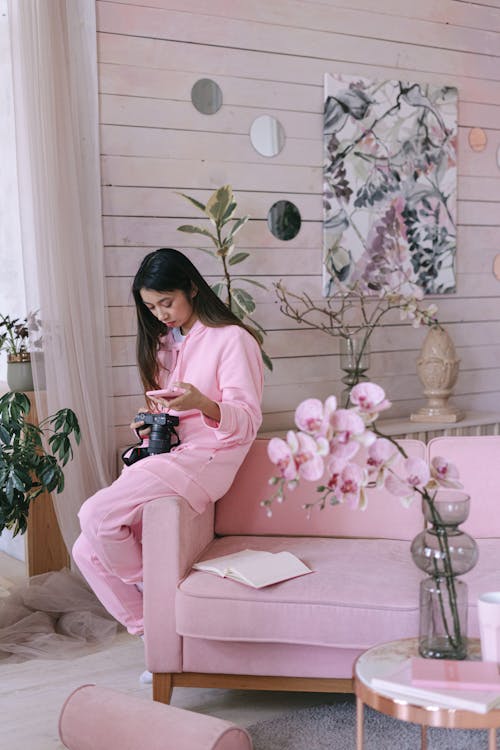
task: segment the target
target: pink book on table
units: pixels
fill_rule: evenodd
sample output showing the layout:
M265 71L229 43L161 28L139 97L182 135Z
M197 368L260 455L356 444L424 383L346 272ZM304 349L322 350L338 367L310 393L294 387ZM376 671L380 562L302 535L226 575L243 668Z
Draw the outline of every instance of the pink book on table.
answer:
M475 661L460 661L440 659L428 659L413 657L411 661L411 683L418 686L449 689L484 690L500 689L500 680L499 665L493 662Z

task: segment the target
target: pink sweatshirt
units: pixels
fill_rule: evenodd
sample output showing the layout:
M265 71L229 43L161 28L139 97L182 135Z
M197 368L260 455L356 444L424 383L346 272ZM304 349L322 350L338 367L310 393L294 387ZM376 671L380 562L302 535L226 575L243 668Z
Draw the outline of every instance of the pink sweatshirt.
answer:
M215 329L196 321L183 342L175 342L171 331L164 337L158 355L160 365L159 386L164 389L178 381L191 383L220 407L221 419L219 424L205 417L197 410L178 412L170 410L171 414L179 416L180 422L177 430L182 444L170 452L143 459L135 465L165 479L165 488L183 496L196 511L202 512L210 501L214 502L228 490L237 471L255 438L262 420L261 403L263 384L262 358L258 344L248 332L235 324Z

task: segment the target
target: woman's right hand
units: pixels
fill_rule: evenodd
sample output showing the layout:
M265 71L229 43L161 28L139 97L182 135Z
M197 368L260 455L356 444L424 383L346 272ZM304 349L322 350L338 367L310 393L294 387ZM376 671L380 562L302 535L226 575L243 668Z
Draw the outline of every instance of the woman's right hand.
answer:
M137 434L142 438L146 436L151 432L150 426L144 427L144 421L136 421L135 416L134 419L131 423L130 428ZM141 410L141 413L148 413L148 409L143 409L145 410Z

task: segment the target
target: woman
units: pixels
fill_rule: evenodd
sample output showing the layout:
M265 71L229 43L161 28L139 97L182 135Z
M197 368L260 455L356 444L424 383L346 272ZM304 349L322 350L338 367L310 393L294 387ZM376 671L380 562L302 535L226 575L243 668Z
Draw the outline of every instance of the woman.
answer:
M162 248L145 256L135 277L132 288L138 317L137 357L144 390L175 389L181 394L173 398L148 401L153 410L166 410L180 419L177 432L181 442L169 452L148 456L124 468L119 478L109 487L99 491L84 503L79 514L82 532L73 549L74 558L84 576L107 610L133 634L143 634L141 516L145 503L159 497L181 496L198 514L226 492L251 445L261 422L260 404L263 384L262 359L258 342L243 324L214 293L192 263L178 250ZM143 422L133 420L132 429L141 429Z

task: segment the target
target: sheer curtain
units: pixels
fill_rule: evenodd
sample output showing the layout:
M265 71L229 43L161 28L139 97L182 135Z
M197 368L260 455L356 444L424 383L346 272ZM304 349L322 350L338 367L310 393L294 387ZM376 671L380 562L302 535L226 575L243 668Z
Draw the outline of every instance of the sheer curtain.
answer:
M69 406L76 412L82 429L82 443L65 469L66 488L53 498L64 539L69 550L79 533L77 513L81 503L98 489L111 481L115 452L110 420L111 400L107 340L100 194L95 1L91 0L9 0L9 19L11 35L18 172L23 256L28 311L38 309L43 329L43 355L35 356L34 369L38 412L41 416Z

